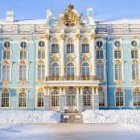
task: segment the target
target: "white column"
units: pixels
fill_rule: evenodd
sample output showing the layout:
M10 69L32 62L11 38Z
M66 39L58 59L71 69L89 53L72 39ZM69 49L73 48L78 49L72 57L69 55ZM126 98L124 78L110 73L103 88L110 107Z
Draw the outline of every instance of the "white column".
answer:
M94 110L99 109L99 98L98 91L98 87L94 87L96 88L92 88L92 109Z
M79 87L76 88L76 93L77 97L76 95L77 99L76 97L77 103L77 109L79 112Z
M75 66L76 72L76 76L79 77L80 75L80 31L78 28L77 30L75 44L75 48L74 46L76 57L76 68Z
M64 59L65 55L65 44L64 39L65 41L64 34L64 29L61 30L60 41L60 60L61 64L60 69L60 76L64 77L65 63L65 57Z
M47 111L50 110L50 90L51 89L47 88L47 93L45 95L44 102L44 106Z
M90 44L90 48L91 62L91 68L92 66L91 71L91 76L96 76L96 66L95 59L96 55L94 54L96 54L95 49L95 44L94 40L95 42L94 37L95 36L91 35L91 39L89 40L91 40L89 46Z
M46 45L45 43L46 47L46 50L45 55L46 53L45 57L46 61L45 59L46 66L45 64L46 67L45 68L46 77L50 76L49 75L49 58L50 60L49 55L50 57L49 51L50 53L49 48L50 48L49 43L49 34L47 34L46 37ZM47 33L49 32L48 30Z

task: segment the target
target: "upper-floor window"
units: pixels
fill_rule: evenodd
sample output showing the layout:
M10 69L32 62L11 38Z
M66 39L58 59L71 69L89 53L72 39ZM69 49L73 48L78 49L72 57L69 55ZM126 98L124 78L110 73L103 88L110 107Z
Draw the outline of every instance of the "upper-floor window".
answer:
M20 60L27 60L27 50L25 49L21 49L20 52Z
M90 69L89 64L85 62L85 63L82 64L82 76L85 77L90 76Z
M20 45L22 49L23 47L24 49L27 47L27 43L24 41L22 41Z
M134 63L133 65L132 63L132 79L134 80L138 80L139 78L139 64L138 63Z
M5 43L4 41L4 46L5 48L9 48L10 46L10 42L6 41Z
M96 47L100 48L103 47L103 42L101 41L97 41L96 43Z
M98 80L104 80L104 65L99 63L97 65L97 76Z
M131 58L134 59L138 59L138 50L131 50Z
M52 44L51 49L51 53L59 53L59 44Z
M67 77L74 77L74 65L72 63L68 63L66 67L66 73Z
M10 81L10 64L3 64L2 78L4 81Z
M22 81L27 81L27 65L25 64L20 64L19 67L19 80Z
M53 63L51 69L51 75L55 77L58 77L59 75L59 67L58 63Z
M103 59L104 55L103 57L103 50L101 49L97 49L96 52L96 59Z
M138 44L136 40L133 40L131 43L132 48L133 47L137 47Z
M115 41L114 44L116 48L120 48L121 46L121 42L119 41Z
M115 64L115 80L122 80L123 79L122 76L122 64Z
M37 80L44 80L45 78L45 65L43 64L38 64L37 67Z
M9 60L11 57L11 51L8 49L4 49L3 52L3 59L5 60Z
M74 44L67 44L66 51L68 53L74 53Z
M44 47L45 46L45 42L43 41L39 41L38 46L40 47Z
M89 53L89 44L82 44L82 53Z
M120 50L115 50L114 53L114 58L117 59L121 59L122 57L122 51Z
M45 49L38 49L38 59L45 59Z

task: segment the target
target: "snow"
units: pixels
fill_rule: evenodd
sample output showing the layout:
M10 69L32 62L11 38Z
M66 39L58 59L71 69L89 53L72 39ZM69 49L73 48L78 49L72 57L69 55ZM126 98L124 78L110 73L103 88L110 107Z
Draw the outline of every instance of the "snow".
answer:
M61 118L61 114L57 112L53 111L26 111L10 110L3 110L5 111L0 111L0 124L4 124L19 123L59 123Z
M126 123L124 124L133 123L140 123L140 111L138 110L94 110L96 111L91 110L87 110L82 113L83 118L83 122L86 123Z

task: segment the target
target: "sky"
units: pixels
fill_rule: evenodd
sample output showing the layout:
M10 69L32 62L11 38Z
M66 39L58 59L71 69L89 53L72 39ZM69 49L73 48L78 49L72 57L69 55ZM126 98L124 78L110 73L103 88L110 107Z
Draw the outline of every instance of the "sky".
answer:
M15 17L17 20L24 19L42 19L46 17L46 9L50 9L53 13L54 16L57 16L65 10L67 5L70 3L74 5L75 9L79 11L81 13L85 15L86 15L86 10L88 7L92 7L94 10L94 17L95 19L106 20L123 19L127 19L134 18L132 19L139 18L140 18L140 0L0 0L0 19L5 18L6 12L8 10L14 10L15 12Z

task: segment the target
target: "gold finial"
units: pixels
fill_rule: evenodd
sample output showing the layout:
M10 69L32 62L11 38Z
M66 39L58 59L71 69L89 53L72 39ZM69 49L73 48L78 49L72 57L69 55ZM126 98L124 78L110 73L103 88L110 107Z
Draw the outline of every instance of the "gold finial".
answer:
M68 9L74 9L74 5L70 4L68 5Z

